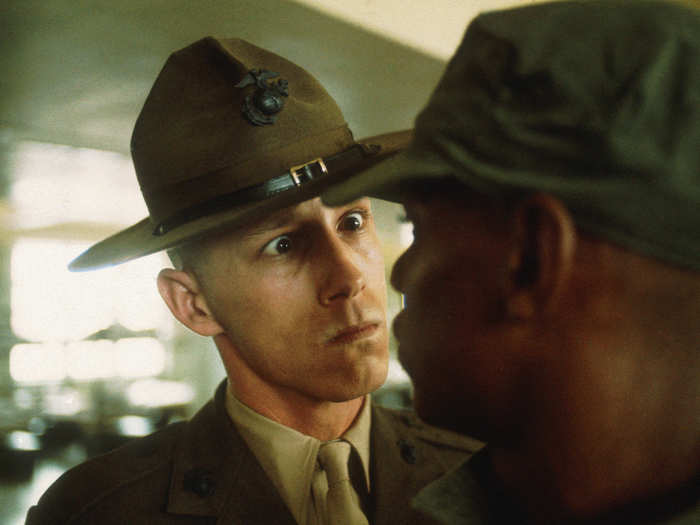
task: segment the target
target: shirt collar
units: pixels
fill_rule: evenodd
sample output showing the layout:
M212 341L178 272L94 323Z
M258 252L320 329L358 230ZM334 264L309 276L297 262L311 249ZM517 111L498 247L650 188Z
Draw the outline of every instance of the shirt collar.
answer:
M370 439L371 417L371 405L370 396L366 395L364 401L362 408L356 419L351 426L342 437L351 444L358 454L361 460L367 488L370 489Z
M227 387L226 402L226 409L241 435L293 514L298 523L306 523L309 510L311 485L321 441L272 420L256 412L237 399ZM352 445L359 454L368 488L369 484L371 408L369 395L367 395L360 412L352 425L342 437Z

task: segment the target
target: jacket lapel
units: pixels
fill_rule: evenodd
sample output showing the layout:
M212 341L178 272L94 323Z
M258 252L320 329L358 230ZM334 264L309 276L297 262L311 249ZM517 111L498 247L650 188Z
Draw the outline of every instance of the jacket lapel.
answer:
M176 514L216 517L218 525L229 524L264 525L268 524L295 525L293 517L275 488L258 463L226 413L224 404L225 382L217 390L214 401L207 404L194 416L178 446L175 456L167 507L168 512Z
M398 523L409 523L413 524L434 523L424 515L412 509L411 498L422 488L446 472L442 462L437 456L434 448L419 438L412 430L411 418L407 415L403 418L402 413L393 414L375 406L373 412L371 439L372 449L372 484L371 489L373 505L373 525L394 525Z
M274 486L264 472L251 452L246 448L244 462L240 464L239 473L235 476L217 524L222 525L236 524L265 525L269 524L296 525L294 518Z

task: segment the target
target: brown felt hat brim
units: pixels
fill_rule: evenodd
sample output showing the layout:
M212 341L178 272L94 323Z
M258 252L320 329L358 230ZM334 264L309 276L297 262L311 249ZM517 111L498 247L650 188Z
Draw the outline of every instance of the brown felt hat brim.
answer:
M146 218L92 246L69 264L69 270L74 271L92 270L121 263L187 243L211 234L240 227L260 219L271 213L316 197L333 185L341 182L359 171L366 169L398 152L408 144L412 131L402 131L359 140L359 144L380 146L378 152L364 158L341 173L330 173L326 176L306 183L296 188L288 190L268 199L235 207L225 211L205 216L182 225L163 235L154 235L155 226L150 218Z

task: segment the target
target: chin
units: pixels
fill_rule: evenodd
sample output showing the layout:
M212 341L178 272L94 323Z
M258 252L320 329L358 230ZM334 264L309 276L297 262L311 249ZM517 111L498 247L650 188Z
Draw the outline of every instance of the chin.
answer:
M366 384L369 392L376 390L384 384L388 375L389 361L388 343L377 347L373 352L366 355L364 364L365 370Z
M453 431L463 433L467 433L463 427L459 412L458 407L451 402L444 399L432 399L424 394L414 386L413 397L413 406L416 413L423 421L431 425Z
M385 382L388 372L388 359L382 359L379 357L369 357L369 363L365 361L362 365L355 368L351 377L346 377L338 380L336 384L346 386L336 390L333 401L349 401L370 394L380 388Z
M436 424L433 421L435 414L431 407L431 404L426 402L425 398L422 394L420 390L414 386L413 391L413 407L416 413L422 420L431 424Z

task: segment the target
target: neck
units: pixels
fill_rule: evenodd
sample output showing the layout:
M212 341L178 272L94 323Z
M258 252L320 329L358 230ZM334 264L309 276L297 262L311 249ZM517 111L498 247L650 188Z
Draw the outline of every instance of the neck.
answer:
M558 458L538 456L530 450L531 458L526 458L522 453L489 446L491 463L495 476L499 483L527 518L527 523L539 524L600 523L646 523L651 515L661 516L673 514L700 502L700 469L687 476L679 476L672 483L663 471L650 469L645 475L648 482L641 486L638 479L621 479L619 473L603 468L592 477L590 469L582 469L580 464L581 454L587 454L586 450L571 455L561 454ZM660 474L667 479L662 482L654 481ZM565 473L559 463L571 466ZM619 485L610 482L609 477L617 480Z
M536 523L573 522L603 515L621 509L623 514L636 511L649 502L664 502L664 496L680 490L700 475L700 387L697 380L700 369L698 360L669 364L661 359L627 358L626 352L618 350L625 342L616 341L581 349L573 342L566 346L568 355L579 356L554 380L542 386L541 396L533 402L534 409L519 441L500 444L497 439L491 442L491 457L497 477ZM667 345L663 352L674 352Z
M532 319L532 325L522 343L520 351L533 356L522 375L528 379L519 393L525 407L517 427L516 438L507 443L497 432L490 436L491 463L497 479L535 523L568 523L615 514L626 517L681 491L700 476L700 329L696 319L700 297L700 274L681 271L605 243L583 239L577 246L577 263L554 308Z
M278 423L320 440L325 441L336 439L343 435L353 423L363 407L364 397L342 402L333 402L313 400L306 396L295 391L279 392L260 392L253 394L247 389L243 389L229 377L229 387L236 398L251 409L268 418Z

